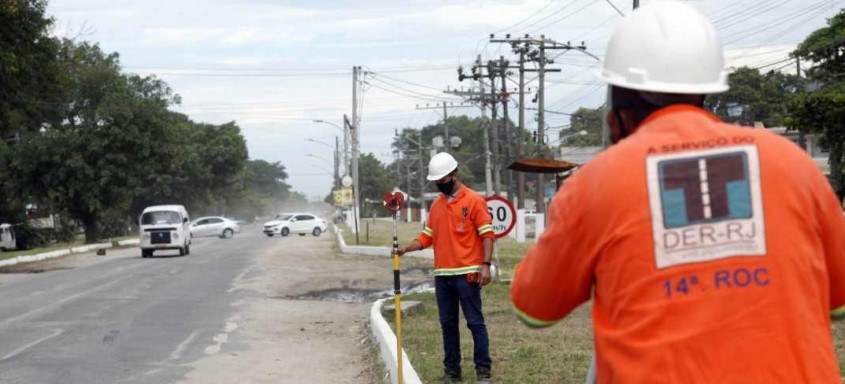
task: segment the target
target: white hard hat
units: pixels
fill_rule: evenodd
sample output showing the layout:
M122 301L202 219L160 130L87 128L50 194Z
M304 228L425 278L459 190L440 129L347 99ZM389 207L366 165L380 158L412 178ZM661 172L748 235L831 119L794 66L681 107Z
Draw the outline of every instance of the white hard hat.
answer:
M440 152L433 156L429 162L427 180L434 181L441 179L458 168L458 164L454 157L448 153L444 152Z
M722 46L712 25L699 11L684 2L676 0L655 0L637 9L624 19L611 36L601 70L597 74L599 78L613 85L636 90L666 93L691 94L707 94L728 91L727 76L724 66Z

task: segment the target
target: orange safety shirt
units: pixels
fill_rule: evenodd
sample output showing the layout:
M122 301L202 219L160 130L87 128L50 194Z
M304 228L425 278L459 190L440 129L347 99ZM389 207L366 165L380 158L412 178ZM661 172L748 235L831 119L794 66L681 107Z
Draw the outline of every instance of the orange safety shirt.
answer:
M418 235L417 240L426 248L433 245L434 255L434 276L461 275L479 271L484 259L483 238L494 238L492 222L484 199L474 191L463 184L456 193L450 198L442 194L434 200L424 230Z
M567 181L551 202L548 228L517 267L510 296L521 319L533 326L547 326L561 319L592 295L597 379L602 383L842 383L833 349L829 312L845 304L845 223L838 199L814 162L795 143L762 129L747 129L725 124L704 110L690 106L671 106L652 113L634 134L600 154Z

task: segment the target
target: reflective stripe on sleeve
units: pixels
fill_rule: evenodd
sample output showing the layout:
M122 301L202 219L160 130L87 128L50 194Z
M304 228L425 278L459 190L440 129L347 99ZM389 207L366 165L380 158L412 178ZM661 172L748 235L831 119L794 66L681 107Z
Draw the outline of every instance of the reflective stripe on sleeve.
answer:
M428 227L424 227L423 231L421 233L429 237L433 237L433 233L432 229Z
M514 307L514 311L516 312L518 318L527 326L531 328L545 328L555 324L560 320L551 321L547 321L534 318Z
M478 234L481 235L488 232L492 232L493 230L493 226L490 224L485 224L487 225L482 225L482 226L478 228Z

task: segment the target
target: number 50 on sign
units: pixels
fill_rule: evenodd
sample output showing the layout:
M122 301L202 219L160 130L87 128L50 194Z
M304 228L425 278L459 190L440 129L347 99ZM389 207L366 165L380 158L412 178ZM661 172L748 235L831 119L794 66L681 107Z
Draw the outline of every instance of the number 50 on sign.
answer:
M507 199L501 196L491 196L484 199L486 200L487 210L491 217L495 236L498 238L506 236L514 228L516 221L516 212L512 203Z

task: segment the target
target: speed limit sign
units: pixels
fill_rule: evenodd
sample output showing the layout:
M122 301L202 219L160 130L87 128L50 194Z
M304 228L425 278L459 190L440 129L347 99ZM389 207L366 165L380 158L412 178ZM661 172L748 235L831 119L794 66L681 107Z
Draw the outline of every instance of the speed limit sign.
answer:
M506 236L514 228L516 221L516 212L512 203L506 198L497 195L485 198L488 211L491 217L495 236L498 238Z

